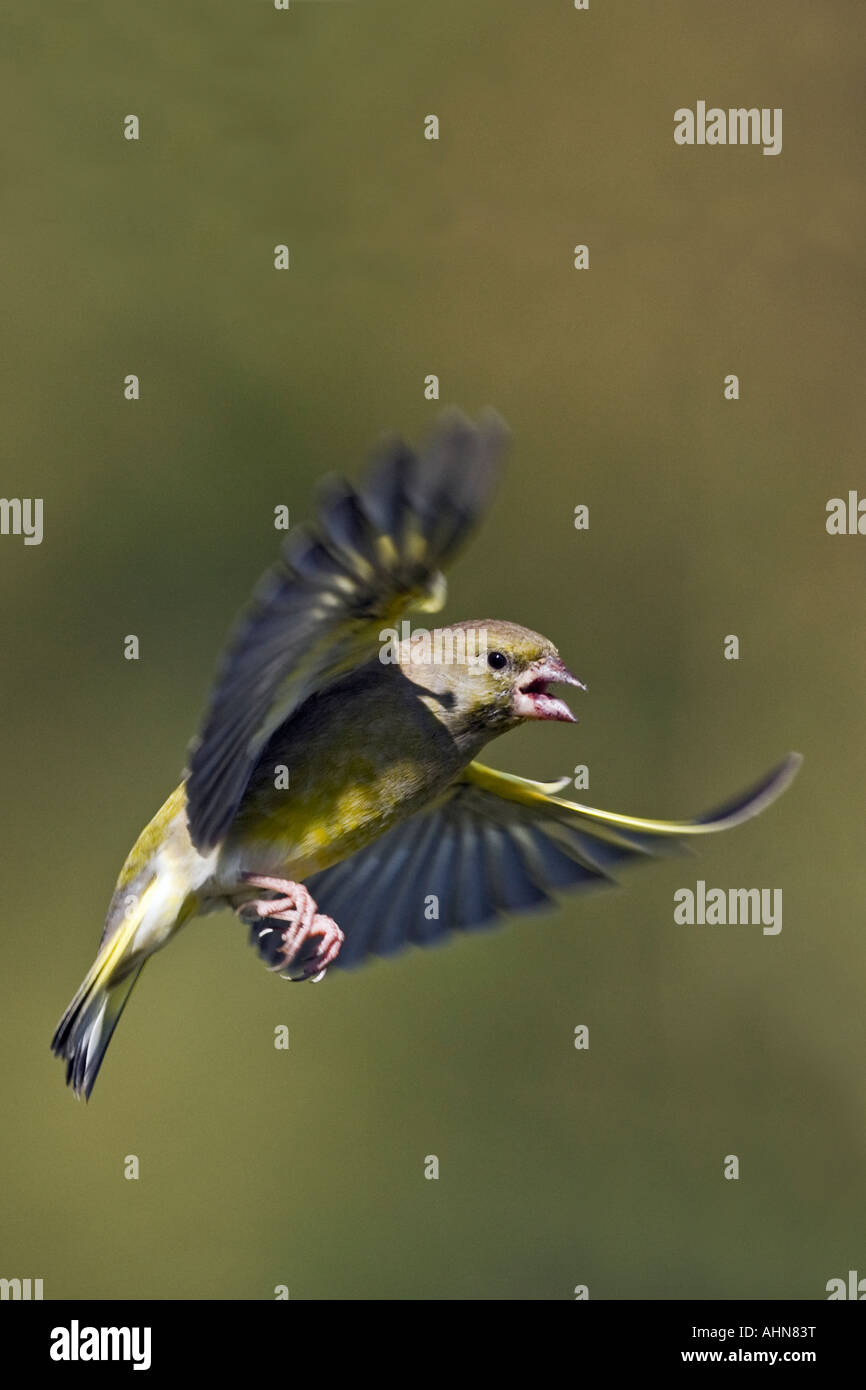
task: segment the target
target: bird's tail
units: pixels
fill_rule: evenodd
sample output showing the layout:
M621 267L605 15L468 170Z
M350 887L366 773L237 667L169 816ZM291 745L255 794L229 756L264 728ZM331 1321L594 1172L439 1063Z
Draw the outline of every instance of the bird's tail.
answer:
M146 958L134 949L135 937L144 922L149 905L150 888L138 899L134 900L111 934L105 937L94 962L64 1014L52 1039L52 1051L66 1061L66 1079L77 1096L88 1098L113 1032Z
M101 952L64 1014L52 1040L52 1051L66 1061L66 1080L78 1097L89 1097L104 1056L119 1018L143 966L143 962L133 968L130 974L118 980L111 979L111 968Z
M147 958L164 944L197 908L196 898L190 891L189 868L182 855L172 855L161 842L153 853L147 840L155 826L160 831L160 818L175 807L170 801L143 833L126 864L141 864L137 874L129 874L125 866L111 903L98 953L94 962L59 1023L52 1040L52 1051L66 1062L66 1079L78 1097L89 1097L111 1037L135 983Z
M194 884L206 877L207 869L191 844L186 826L185 793L180 784L141 833L126 858L110 904L96 958L51 1039L51 1050L67 1064L67 1083L78 1096L89 1097L114 1030L147 957L159 950L198 908Z

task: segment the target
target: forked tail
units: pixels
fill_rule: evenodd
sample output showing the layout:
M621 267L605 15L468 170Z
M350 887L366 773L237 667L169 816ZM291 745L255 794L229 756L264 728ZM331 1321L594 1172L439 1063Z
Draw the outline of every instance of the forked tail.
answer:
M146 959L164 944L194 909L195 899L188 896L184 875L173 875L166 864L149 864L134 885L140 893L127 891L129 884L115 890L100 948L94 962L62 1018L52 1039L52 1051L66 1061L66 1078L77 1096L89 1097L115 1027Z
M65 1012L52 1039L52 1052L66 1060L66 1080L78 1097L89 1098L97 1075L114 1030L144 963L133 966L129 973L116 978L107 950L102 951Z

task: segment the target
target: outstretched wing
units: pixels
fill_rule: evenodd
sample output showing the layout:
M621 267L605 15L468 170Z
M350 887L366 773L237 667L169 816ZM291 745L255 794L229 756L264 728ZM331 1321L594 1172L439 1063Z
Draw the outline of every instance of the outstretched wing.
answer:
M316 519L291 533L279 562L263 578L226 647L201 734L191 753L186 789L188 822L193 843L203 853L218 843L231 824L260 751L272 732L315 691L375 654L382 628L396 626L408 608L437 611L445 600L443 569L485 510L496 479L507 430L497 416L489 414L477 427L455 412L444 415L422 454L416 456L400 440L383 444L365 483L357 489L343 479L328 480L321 489Z
M429 945L453 932L492 924L501 914L536 909L550 904L562 890L605 885L621 863L679 850L688 838L731 828L761 812L790 784L802 760L792 753L756 786L712 813L684 822L649 820L607 812L565 800L556 794L564 785L533 782L473 763L440 801L398 825L363 850L307 880L320 910L340 923L346 938L336 965L354 966L371 954L388 955L409 944Z

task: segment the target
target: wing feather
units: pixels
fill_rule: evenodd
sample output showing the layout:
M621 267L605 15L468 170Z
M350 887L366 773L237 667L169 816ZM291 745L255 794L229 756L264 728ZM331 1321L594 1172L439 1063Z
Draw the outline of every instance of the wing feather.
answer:
M358 490L343 479L329 479L321 488L316 519L290 534L278 563L262 579L226 647L200 735L191 751L186 789L188 822L193 843L203 853L221 841L235 816L255 763L268 738L309 696L375 654L382 628L395 626L412 606L435 612L445 599L443 571L485 510L495 484L506 433L501 421L491 413L477 427L455 412L444 416L423 453L416 455L398 440L381 446L367 481Z
M472 930L495 923L503 915L551 906L562 891L611 885L613 867L685 849L691 837L731 828L760 813L789 786L802 760L792 753L756 785L711 813L686 821L662 821L625 816L570 802L557 795L563 786L533 782L472 763L442 799L415 814L339 865L312 876L307 883L321 911L337 919L347 936L336 965L350 968L372 955L390 955L410 943L428 946L456 931Z

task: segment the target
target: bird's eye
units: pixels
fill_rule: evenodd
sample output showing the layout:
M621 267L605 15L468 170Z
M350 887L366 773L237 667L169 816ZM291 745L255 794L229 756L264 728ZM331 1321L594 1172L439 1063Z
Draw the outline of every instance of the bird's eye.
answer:
M489 667L495 670L501 670L507 665L508 659L506 655L499 651L493 651L488 654L487 661Z

